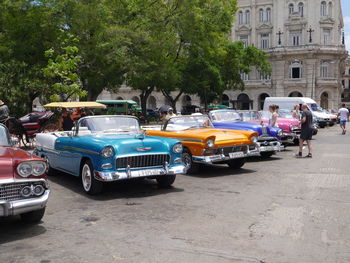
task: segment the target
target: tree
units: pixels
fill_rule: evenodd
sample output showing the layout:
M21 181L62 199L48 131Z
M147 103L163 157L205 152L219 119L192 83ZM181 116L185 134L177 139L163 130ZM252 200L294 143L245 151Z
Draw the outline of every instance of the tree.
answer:
M47 61L44 52L51 46L53 41L57 38L58 29L57 24L57 19L54 15L50 7L46 6L46 1L7 0L2 2L0 6L0 73L1 84L0 89L0 94L6 100L10 107L11 112L19 116L31 111L33 100L38 96L44 93L48 88L45 78L42 73L42 68L46 67Z
M77 46L81 60L78 71L83 89L87 91L87 100L95 100L104 88L115 92L123 82L125 72L124 42L122 37L125 29L119 26L119 22L122 18L117 17L112 11L123 7L115 1L101 0L80 1L70 0L52 0L55 12L59 14L61 18L62 27L68 32L78 39ZM114 2L117 6L112 6Z
M77 72L78 67L81 60L80 56L78 56L78 49L76 45L79 41L69 33L67 35L63 40L60 37L60 44L57 51L53 48L46 51L45 54L49 59L48 64L43 70L45 76L52 79L53 83L51 86L52 88L50 97L51 101L65 101L72 98L83 98L87 95L87 91L82 90L80 83L81 83ZM64 31L62 30L63 35L62 36L66 35Z

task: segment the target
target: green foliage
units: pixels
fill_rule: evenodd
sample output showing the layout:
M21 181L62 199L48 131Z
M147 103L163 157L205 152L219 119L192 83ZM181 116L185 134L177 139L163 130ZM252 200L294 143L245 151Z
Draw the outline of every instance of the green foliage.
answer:
M78 48L75 46L79 41L70 34L64 34L64 31L62 30L63 35L66 35L63 40L60 36L60 44L57 51L53 47L45 52L45 56L49 58L47 66L43 70L44 76L53 80L50 98L51 101L64 101L70 99L83 98L87 95L87 91L82 90L79 77L77 71L79 65L82 59L78 55Z
M237 0L88 0L41 0L37 1L21 0L4 0L0 6L0 98L12 103L18 98L22 101L26 101L25 105L9 105L17 112L30 111L32 100L39 95L44 103L49 100L65 100L69 98L86 96L88 100L95 100L103 89L117 91L118 87L125 83L139 92L144 116L147 99L154 90L162 91L173 106L183 93L198 94L205 103L220 95L226 89L244 89L244 84L240 77L241 72L249 72L254 66L267 74L271 70L265 53L253 47L244 48L241 42L232 43L229 38L236 10ZM173 92L178 92L173 98Z

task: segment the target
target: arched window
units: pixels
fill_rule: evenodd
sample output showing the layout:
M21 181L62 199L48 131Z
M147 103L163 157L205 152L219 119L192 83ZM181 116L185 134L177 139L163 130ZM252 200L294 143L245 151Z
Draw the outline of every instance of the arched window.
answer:
M239 11L238 16L238 21L239 25L243 24L243 12L241 11Z
M188 106L192 105L192 100L190 96L186 95L184 95L182 99L182 106Z
M290 16L294 11L294 6L291 2L291 4L289 4L288 8L288 12Z
M266 20L267 22L271 22L271 10L272 9L268 8L266 10Z
M245 15L245 24L250 24L250 11L248 10L246 10Z
M258 100L259 110L263 110L264 102L267 97L271 97L266 93L262 93L261 95L260 93Z
M332 17L332 13L333 9L332 11L333 7L332 2L329 2L328 7L328 16L331 17Z
M321 95L320 99L321 103L321 107L325 109L328 109L329 107L329 96L327 92L323 92Z
M225 94L223 94L222 97L222 104L227 106L231 106L229 105L230 101L229 96Z
M297 60L290 64L290 68L289 77L292 79L299 79L303 77L303 73L302 62Z
M322 17L327 16L327 3L324 1L322 1L321 4L321 15Z
M261 24L264 20L264 10L263 9L259 9L259 21Z
M303 17L304 15L304 5L301 1L298 5L298 11L300 16Z
M150 96L148 99L147 108L153 109L157 108L156 98L154 96Z
M237 109L242 110L249 110L251 105L251 101L248 95L243 93L242 92L239 96L238 94L237 101Z
M292 92L289 94L289 97L303 97L303 96L300 92L296 91Z
M133 102L134 100L139 106L140 104L140 100L138 96L133 96L135 97L132 97Z

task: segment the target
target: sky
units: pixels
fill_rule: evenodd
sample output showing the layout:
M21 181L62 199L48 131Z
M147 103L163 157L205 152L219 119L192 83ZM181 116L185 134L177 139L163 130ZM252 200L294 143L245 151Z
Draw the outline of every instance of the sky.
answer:
M345 40L346 48L350 53L350 0L341 0L343 15L344 19L345 31Z

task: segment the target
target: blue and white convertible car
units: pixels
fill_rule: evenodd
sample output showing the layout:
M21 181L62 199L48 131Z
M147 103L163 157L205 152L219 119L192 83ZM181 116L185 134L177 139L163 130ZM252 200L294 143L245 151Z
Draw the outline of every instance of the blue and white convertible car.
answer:
M35 151L37 155L46 159L49 167L49 174L55 170L59 170L76 176L80 176L84 190L89 194L97 194L101 192L104 182L143 177L156 179L159 185L166 188L174 183L177 174L186 172L182 160L183 144L177 140L165 138L146 136L141 132L137 118L129 116L89 116L79 120L76 127L73 131L66 131L36 134L37 144Z
M258 132L259 136L257 142L259 154L263 157L269 157L273 155L276 151L280 151L283 147L279 139L283 131L279 128L269 126L265 126L264 124L253 123L249 122L241 121L241 116L234 110L230 110L224 109L222 110L214 110L209 112L209 116L215 128L231 129L236 130L245 130Z

